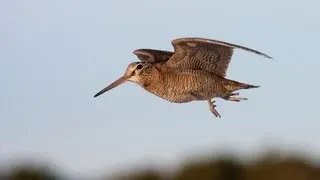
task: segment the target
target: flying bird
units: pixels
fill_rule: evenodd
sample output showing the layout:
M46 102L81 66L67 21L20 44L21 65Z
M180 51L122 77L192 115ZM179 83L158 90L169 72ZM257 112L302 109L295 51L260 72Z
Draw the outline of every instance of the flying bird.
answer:
M244 97L239 97L235 91L243 89L258 88L258 86L232 80L226 78L226 72L235 48L241 49L247 51L269 58L271 57L259 51L242 46L212 39L198 38L178 38L171 41L175 52L153 49L136 49L133 53L141 60L138 62L133 62L129 64L123 76L107 86L94 96L94 98L127 81L132 82L137 84L147 91L159 97L171 102L178 103L185 103L193 101L207 101L210 111L217 117L222 117L216 109L214 98L221 98L228 101L234 101L238 102L242 100L248 100Z

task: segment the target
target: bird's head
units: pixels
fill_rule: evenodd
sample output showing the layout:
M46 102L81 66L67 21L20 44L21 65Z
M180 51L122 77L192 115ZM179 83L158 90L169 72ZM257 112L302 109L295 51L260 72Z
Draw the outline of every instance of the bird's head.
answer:
M96 94L94 97L96 97L122 84L127 81L133 82L141 85L147 76L150 69L151 64L150 63L140 62L134 62L129 64L123 76L118 79L107 86Z
M146 77L144 76L147 76L149 71L148 71L151 64L143 62L134 62L130 64L129 64L124 75L127 81L130 81L138 84L141 83L142 79Z

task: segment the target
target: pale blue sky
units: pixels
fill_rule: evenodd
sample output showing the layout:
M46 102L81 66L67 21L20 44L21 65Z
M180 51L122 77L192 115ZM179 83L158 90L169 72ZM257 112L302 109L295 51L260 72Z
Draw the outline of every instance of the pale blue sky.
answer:
M0 103L0 160L4 162L17 157L40 157L60 166L71 174L89 174L101 171L113 171L120 167L127 167L135 163L152 161L161 163L168 162L172 163L182 159L191 152L213 149L232 148L236 152L245 153L256 152L266 141L271 144L284 143L284 148L293 148L310 151L314 155L320 151L320 130L319 107L320 77L319 66L320 18L319 1L278 0L258 1L253 0L225 1L200 0L196 1L170 1L124 0L110 1L58 0L54 1L32 0L28 1L6 0L0 2L0 80L1 84ZM223 118L216 120L209 110L206 102L195 102L187 104L173 104L146 92L135 84L127 83L95 99L93 95L106 85L122 75L128 64L138 59L131 52L137 48L155 48L172 50L171 40L175 38L192 36L216 39L250 47L266 53L275 59L271 60L236 49L228 73L228 78L261 86L257 89L240 91L241 95L248 97L248 101L239 103L217 100L217 107Z

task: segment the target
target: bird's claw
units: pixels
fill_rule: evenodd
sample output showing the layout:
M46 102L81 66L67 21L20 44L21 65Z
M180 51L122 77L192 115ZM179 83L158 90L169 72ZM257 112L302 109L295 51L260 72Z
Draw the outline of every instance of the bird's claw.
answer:
M234 101L238 102L242 100L248 100L248 98L244 97L235 97L233 96L237 96L240 94L238 93L231 93L227 95L228 96L222 97L222 98L228 101Z
M237 93L231 93L227 95L229 96L238 96L239 95L238 91Z

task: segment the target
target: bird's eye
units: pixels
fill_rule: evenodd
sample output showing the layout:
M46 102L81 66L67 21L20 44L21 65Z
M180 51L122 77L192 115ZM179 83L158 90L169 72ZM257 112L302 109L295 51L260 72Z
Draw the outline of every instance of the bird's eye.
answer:
M143 66L140 64L138 65L137 65L136 69L142 69Z

